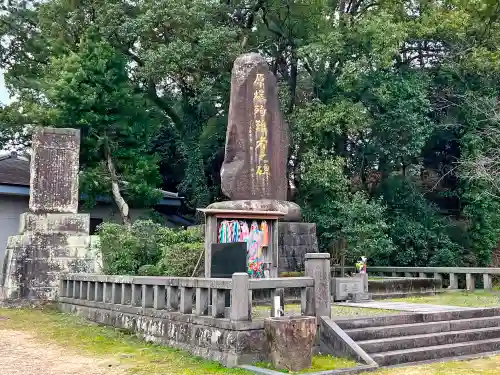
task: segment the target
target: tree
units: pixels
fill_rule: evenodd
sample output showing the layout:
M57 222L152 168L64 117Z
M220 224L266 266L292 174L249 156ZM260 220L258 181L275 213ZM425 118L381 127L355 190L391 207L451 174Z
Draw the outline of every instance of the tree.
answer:
M92 197L111 191L114 201L119 209L124 224L130 224L129 205L126 200L146 206L152 206L161 196L157 189L161 183L157 157L150 153L151 143L159 130L162 117L148 103L141 93L136 93L129 83L125 59L115 51L113 47L97 38L88 37L82 40L78 50L51 62L41 82L47 103L38 109L50 114L52 123L62 127L69 126L81 129L82 143L81 163L84 169L82 180L84 191Z
M500 4L495 0L457 1L424 1L230 0L217 2L202 0L183 2L168 0L138 2L49 0L42 2L11 1L0 15L0 61L6 72L6 82L18 100L2 112L0 133L9 141L18 124L46 125L64 122L86 128L76 117L84 119L115 145L128 145L138 123L153 129L140 145L132 144L133 156L110 152L119 179L129 181L129 185L118 184L124 196L139 185L134 169L143 162L145 172L160 169L163 187L183 192L191 209L222 198L219 173L222 162L232 63L240 52L258 51L265 56L280 85L280 101L292 129L289 174L309 220L317 222L322 250L349 248L352 252L371 251L373 263L488 265L500 235L494 153L498 123L496 118L500 77ZM103 142L95 138L82 148L85 189L93 193L95 181L111 175ZM96 125L101 117L104 124L112 124L103 107L111 107L121 120L118 133L109 134ZM90 110L85 105L90 97L85 76L92 77L92 87L109 88ZM94 67L107 60L119 75ZM157 185L153 176L144 191ZM106 101L116 94L120 100ZM88 113L99 114L91 121ZM111 183L105 187L111 195Z

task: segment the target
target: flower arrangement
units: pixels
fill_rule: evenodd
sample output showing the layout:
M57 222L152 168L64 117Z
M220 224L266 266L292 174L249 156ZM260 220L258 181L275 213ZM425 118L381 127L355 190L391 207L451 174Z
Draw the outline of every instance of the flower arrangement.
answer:
M359 261L355 264L357 272L360 273L366 273L366 268L367 258L364 256L362 256L360 261Z

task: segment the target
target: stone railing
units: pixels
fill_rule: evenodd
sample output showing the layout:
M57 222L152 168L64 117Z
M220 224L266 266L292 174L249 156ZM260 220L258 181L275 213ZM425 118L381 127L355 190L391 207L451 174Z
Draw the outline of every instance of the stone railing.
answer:
M465 277L465 285L467 290L474 290L476 286L476 275L482 275L483 283L483 288L488 290L492 288L492 277L495 275L500 275L500 268L478 268L456 267L367 267L367 272L371 275L375 276L408 277L417 277L421 278L428 277L437 278L441 280L445 279L449 284L449 289L458 289L459 277ZM340 271L340 267L332 267L332 275L337 275ZM345 271L354 271L355 267L344 267Z
M250 279L247 273L236 273L230 278L198 278L131 276L117 276L86 274L62 274L60 281L60 300L70 299L76 303L80 300L107 304L158 310L218 318L228 318L233 321L251 321L252 290L271 290L271 295L282 295L282 290L289 288L297 288L301 290L301 314L313 316L330 315L328 300L330 271L327 254L308 254L305 277L257 279Z

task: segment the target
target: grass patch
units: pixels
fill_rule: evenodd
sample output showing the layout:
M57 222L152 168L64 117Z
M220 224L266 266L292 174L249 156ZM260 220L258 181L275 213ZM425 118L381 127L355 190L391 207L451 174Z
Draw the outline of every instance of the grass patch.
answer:
M217 374L234 375L249 375L253 373L240 369L228 369L216 362L203 360L192 356L186 352L162 346L149 344L121 330L96 325L72 315L60 313L51 309L36 310L28 309L0 309L0 317L7 317L7 320L0 320L0 329L9 330L26 331L39 338L41 342L54 342L65 348L69 352L84 354L98 358L117 360L129 375L206 375ZM384 375L499 375L500 361L500 356L496 356L469 361L436 363L429 365L405 367L392 369L383 369L371 374ZM321 371L326 369L351 367L356 364L352 361L326 356L314 356L311 371Z
M433 296L418 296L399 299L392 299L386 301L417 303L443 305L447 305L465 307L489 307L500 306L500 292L490 292L482 290L471 292L461 291L440 293Z
M149 344L121 330L96 325L75 316L61 313L50 309L39 310L25 309L0 309L0 316L8 317L8 320L0 320L0 329L6 329L22 331L28 331L44 341L53 341L66 348L71 348L76 352L94 356L110 358L116 360L127 369L125 373L137 375L203 375L207 374L248 375L253 373L240 369L229 369L216 362L208 361L192 356L187 352L158 345Z
M303 373L317 372L322 371L340 369L349 368L357 366L357 363L348 359L343 358L339 358L333 357L329 355L317 355L312 357L312 367L308 369L301 371ZM285 373L295 374L298 372L292 372L285 370L279 370L274 367L271 363L267 362L260 362L255 365L259 367L282 372Z
M401 314L400 312L392 310L378 309L344 306L333 304L332 307L332 318L347 318L366 317ZM255 319L270 317L270 306L259 305L252 308L252 317ZM300 305L296 304L287 304L285 307L285 315L300 315Z
M403 367L391 369L382 369L375 372L365 373L362 375L498 375L500 372L500 356L495 356L493 357L481 358L476 360L466 361L445 362L419 366Z

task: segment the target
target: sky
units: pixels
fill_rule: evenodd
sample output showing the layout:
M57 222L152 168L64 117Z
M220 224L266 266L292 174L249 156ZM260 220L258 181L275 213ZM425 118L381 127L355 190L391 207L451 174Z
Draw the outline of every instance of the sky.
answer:
M5 87L4 79L3 77L3 73L0 69L0 103L3 104L8 104L10 100L9 99L9 95Z

